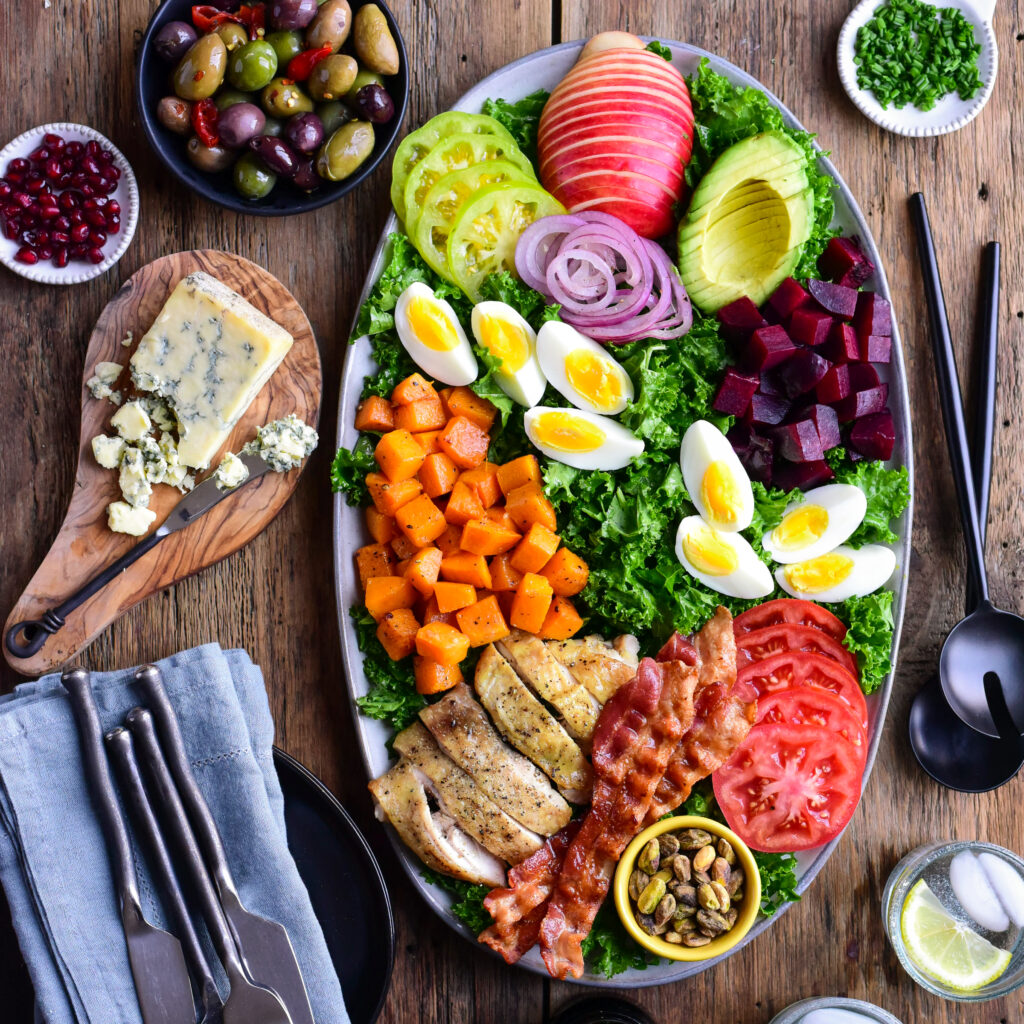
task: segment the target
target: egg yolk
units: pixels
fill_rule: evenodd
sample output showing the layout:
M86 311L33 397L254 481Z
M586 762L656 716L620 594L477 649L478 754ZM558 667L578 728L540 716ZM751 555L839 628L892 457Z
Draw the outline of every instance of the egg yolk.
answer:
M494 356L502 361L503 369L510 372L516 372L525 365L530 355L530 345L525 332L518 326L495 317L484 317L479 324L480 342Z
M832 552L817 558L787 566L784 571L787 580L793 589L801 593L813 594L827 591L847 579L854 567L854 560L843 554Z
M738 557L734 548L727 543L713 530L705 526L694 530L682 539L683 552L688 561L699 571L707 575L717 577L729 575L738 568Z
M701 497L709 518L720 524L729 525L737 523L741 510L742 500L739 486L729 464L723 461L714 461L708 466L701 483Z
M568 381L576 391L601 410L614 409L621 400L622 395L621 380L615 372L615 366L608 360L592 352L585 350L571 351L565 358L564 367Z
M596 426L567 412L556 411L539 415L534 422L533 428L537 441L553 449L569 453L578 453L594 451L601 447L606 438L605 433Z
M445 311L427 297L418 297L412 299L407 308L407 317L411 328L416 337L425 347L434 351L448 351L456 347L459 340Z
M784 550L798 550L815 542L823 535L828 526L829 520L828 511L823 507L809 503L786 515L772 533L774 544Z

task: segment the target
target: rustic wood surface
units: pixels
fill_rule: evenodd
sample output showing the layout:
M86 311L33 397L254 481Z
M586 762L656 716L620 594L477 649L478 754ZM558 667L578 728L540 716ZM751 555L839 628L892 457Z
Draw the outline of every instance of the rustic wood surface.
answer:
M1020 995L964 1009L928 996L903 974L883 935L878 909L885 877L900 855L927 839L980 837L1020 849L1024 846L1020 780L989 796L961 796L938 788L916 766L906 738L909 700L934 668L941 639L962 612L964 561L940 419L906 198L920 187L928 196L958 351L967 381L981 244L993 237L1004 243L999 402L989 545L993 600L1021 611L1024 543L1017 513L1024 477L1019 415L1024 386L1020 352L1024 315L1024 268L1018 231L1024 168L1018 145L1024 27L1018 0L999 2L994 22L1002 59L994 96L978 120L952 137L915 141L887 135L862 118L843 94L833 62L837 33L854 0L659 2L648 0L534 0L434 4L394 0L413 63L409 128L440 112L481 76L532 50L613 27L688 41L721 54L763 81L817 132L861 204L885 260L908 357L918 471L913 563L900 667L879 760L852 828L808 895L762 938L719 967L685 983L630 994L659 1021L694 1019L720 1024L764 1024L787 1003L813 994L844 993L881 1003L906 1022L1004 1024L1024 1019ZM66 290L32 285L4 271L0 284L4 327L4 371L0 376L0 609L10 609L51 544L73 489L80 382L88 331L113 293L141 265L170 251L210 247L236 252L268 268L296 295L313 322L325 366L324 444L312 459L294 497L269 528L239 553L133 609L97 639L84 660L96 669L134 664L209 640L246 647L265 670L280 744L324 778L363 824L390 878L399 932L394 982L383 1019L389 1022L540 1022L581 992L504 966L466 944L429 912L402 875L373 820L344 693L330 568L331 504L328 481L337 387L354 303L387 209L387 171L381 168L358 194L313 214L283 221L226 214L184 191L160 166L144 142L132 102L133 51L154 5L142 0L21 0L0 5L1 139L46 120L67 119L91 124L112 138L136 167L143 207L136 239L116 269L97 281ZM4 689L18 680L4 668Z

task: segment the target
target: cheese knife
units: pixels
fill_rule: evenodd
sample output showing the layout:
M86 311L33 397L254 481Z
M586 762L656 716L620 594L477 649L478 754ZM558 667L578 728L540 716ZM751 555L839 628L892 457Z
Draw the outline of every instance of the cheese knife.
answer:
M212 475L183 497L160 526L100 573L95 576L62 603L46 611L37 619L24 620L10 627L5 636L6 649L16 658L28 658L38 653L48 638L63 627L67 616L150 550L166 537L187 527L240 488L261 477L271 469L269 465L259 454L240 454L239 458L248 470L247 478L234 487L222 489Z

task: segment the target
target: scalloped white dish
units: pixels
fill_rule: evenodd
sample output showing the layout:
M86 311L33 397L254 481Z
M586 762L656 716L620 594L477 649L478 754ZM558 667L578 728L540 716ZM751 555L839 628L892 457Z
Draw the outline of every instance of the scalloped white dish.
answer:
M390 734L389 726L360 715L354 701L369 690L348 609L363 598L352 569L354 549L369 542L361 509L347 506L341 495L335 496L334 529L336 592L344 663L362 757L369 777L376 777L388 769L391 760L385 744ZM574 41L542 50L505 66L476 85L455 104L453 109L478 112L487 97L515 101L538 89L552 90L575 62L584 43ZM352 423L365 375L374 371L368 342L361 338L348 352L342 376L339 410L338 446L351 448L359 437ZM877 270L865 286L887 298L891 296L870 231L850 191L827 158L821 157L821 166L837 180L835 224L846 234L857 234ZM891 407L898 435L892 463L907 466L912 477L912 450L906 373L898 332L894 323L893 361L881 375L890 381ZM636 988L670 983L697 974L718 961L714 960L691 963L660 963L643 971L629 970L609 980L587 971L578 983L613 988ZM732 64L689 44L665 41L672 51L674 63L685 76L697 70L701 58L709 57L712 69L737 84L762 89L781 110L788 124L799 129L802 125L764 86ZM410 881L445 922L476 945L475 938L447 912L451 898L420 878L421 865L389 829L389 834ZM894 670L905 601L910 550L911 502L896 528L898 566L890 585L895 591L895 630L892 663ZM883 687L868 700L870 745L864 779L868 778L881 734L893 680L891 671ZM799 891L804 891L831 855L838 839L824 847L798 856ZM387 235L400 227L393 213L387 221L360 300L362 306L387 259ZM536 948L520 960L522 966L548 977ZM763 933L777 916L759 920L739 948ZM852 828L856 829L861 818L855 816Z

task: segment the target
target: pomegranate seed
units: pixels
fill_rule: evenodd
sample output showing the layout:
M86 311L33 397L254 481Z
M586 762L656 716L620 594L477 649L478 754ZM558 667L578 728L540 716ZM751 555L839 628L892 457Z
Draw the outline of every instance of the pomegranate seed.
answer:
M38 247L36 251L40 259L46 260L51 258L54 252L54 247L48 243Z
M80 243L72 245L69 249L69 253L72 258L78 260L85 259L89 248L88 243Z
M121 169L115 165L111 165L107 170L106 173L108 177L112 177L115 181L119 180L122 174Z
M13 202L23 209L27 209L33 205L31 196L27 192L21 191L15 191L12 196Z
M28 209L23 211L21 219L23 226L30 227L34 227L39 224L39 219L34 210Z
M99 155L102 148L98 142L94 140L90 140L85 146L85 153L90 156L94 157Z
M107 183L105 178L99 174L90 174L88 178L88 182L96 195L99 195L106 191L106 187Z
M62 215L56 218L53 222L53 226L54 230L68 232L71 227L71 222L67 216Z
M37 212L40 219L44 221L53 221L59 217L59 209L55 206L43 206L38 208Z
M115 200L109 200L107 206L107 212L116 216L121 215L121 208L119 202Z
M85 150L85 147L81 141L73 141L67 144L66 150L67 155L73 158L77 158L82 155Z
M96 228L89 231L88 239L92 244L98 247L101 247L107 243L107 236L105 232Z
M34 172L31 174L27 175L24 183L24 187L27 192L33 195L38 195L42 190L44 186L44 181L41 176Z
M99 155L99 159L102 163L109 164L113 164L115 159L113 152L111 150L104 148Z
M69 219L72 225L81 225L85 223L83 210L75 209L69 213Z
M103 196L98 196L93 199L91 205L86 205L86 208L97 209L103 209L109 204L109 200Z
M84 196L92 197L97 194L96 190L93 185L87 182L80 186L80 190Z
M15 158L9 162L7 169L8 173L16 173L23 174L31 169L29 161L23 158Z
M19 241L28 246L33 247L39 242L38 234L35 230L29 229L23 229L18 236Z
M7 171L6 180L15 186L19 186L23 184L24 175L23 173L14 171Z
M3 222L3 234L5 238L12 241L17 239L20 232L20 221L16 218L5 218Z
M61 209L67 212L74 210L79 206L79 199L76 193L69 191L65 191L58 198L58 204Z
M27 265L34 265L38 263L39 258L37 253L32 249L26 246L19 249L15 256L16 260Z
M104 227L106 223L106 218L102 210L90 209L84 212L85 219L88 224L94 227Z
M104 257L102 250L96 246L88 250L86 257L91 264L98 264L104 261Z
M45 163L51 155L48 149L44 146L40 146L30 154L28 158L31 163L37 165Z
M105 181L103 189L104 193L108 196L115 192L118 186L117 182L111 181L107 180L109 181Z
M56 246L67 246L71 240L69 234L62 231L55 230L50 233L50 239Z
M67 248L56 248L52 258L52 265L58 268L63 268L68 265L70 257Z
M52 150L60 150L64 148L66 144L62 136L54 133L48 133L43 136L43 141L46 146Z
M0 180L0 198L7 198L12 194L13 190L11 183L6 180Z
M72 174L69 172L64 172L57 182L58 187L62 189L70 187Z
M106 221L106 226L109 234L117 234L120 230L121 219L118 215L108 214Z
M76 243L84 242L88 238L89 230L89 226L83 223L73 225L69 233L71 240Z
M35 232L35 243L40 245L48 243L51 241L51 236L49 230L42 229Z
M72 185L77 188L80 188L88 182L88 177L83 171L73 171L71 178Z
M88 174L92 175L96 175L100 174L100 167L98 162L91 156L85 156L80 163L80 168Z
M63 172L62 164L55 158L51 157L46 163L44 167L44 174L49 180L54 181L60 178Z

